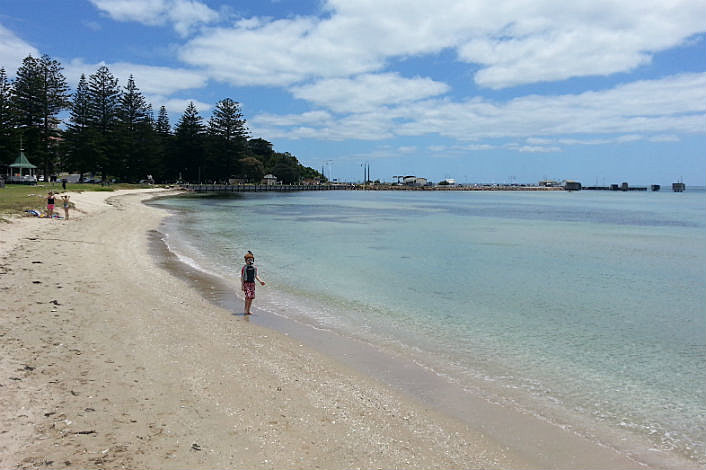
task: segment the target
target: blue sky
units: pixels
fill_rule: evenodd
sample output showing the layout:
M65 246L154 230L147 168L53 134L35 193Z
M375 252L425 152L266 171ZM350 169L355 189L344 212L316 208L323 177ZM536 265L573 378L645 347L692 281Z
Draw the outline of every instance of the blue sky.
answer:
M130 73L155 109L165 104L174 125L190 100L207 120L216 101L228 97L241 103L252 136L270 140L278 151L289 151L307 165L324 170L328 177L351 181L363 179L362 162L369 162L372 178L390 181L394 175L412 174L436 181L449 177L465 182L534 182L544 178L580 180L584 183L668 184L680 178L692 186L706 183L706 0L551 1L547 0L346 0L297 1L289 0L229 1L209 0L4 0L0 5L0 63L12 77L24 56L45 53L61 61L72 88L84 72L87 76L106 63L124 86Z

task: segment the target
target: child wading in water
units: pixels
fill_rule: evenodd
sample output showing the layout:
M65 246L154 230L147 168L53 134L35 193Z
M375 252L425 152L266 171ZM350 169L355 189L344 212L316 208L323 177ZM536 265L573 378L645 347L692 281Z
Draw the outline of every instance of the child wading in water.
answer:
M254 265L254 256L252 252L248 251L244 258L246 263L241 270L241 283L242 289L245 294L245 300L244 315L250 315L251 304L255 297L255 281L257 280L263 287L265 283L258 275L257 269Z

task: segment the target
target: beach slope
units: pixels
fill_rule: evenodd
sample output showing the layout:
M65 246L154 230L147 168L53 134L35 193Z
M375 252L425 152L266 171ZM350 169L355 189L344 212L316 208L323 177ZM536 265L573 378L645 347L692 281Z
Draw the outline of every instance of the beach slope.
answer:
M188 285L157 265L149 250L149 234L158 229L167 212L141 203L160 192L146 190L71 195L79 210L70 221L22 219L0 227L0 468L90 468L405 468L526 468L526 463L468 426L433 411L285 336L250 323L246 318L212 305Z

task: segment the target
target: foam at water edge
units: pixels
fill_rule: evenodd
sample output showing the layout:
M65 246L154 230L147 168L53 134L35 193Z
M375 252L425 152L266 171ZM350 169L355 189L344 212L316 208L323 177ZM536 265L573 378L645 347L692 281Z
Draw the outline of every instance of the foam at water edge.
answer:
M219 274L205 268L194 259L184 254L179 251L173 246L174 244L170 243L168 233L162 233L162 237L161 239L168 251L176 257L179 261L196 270L209 275L221 278L223 277Z

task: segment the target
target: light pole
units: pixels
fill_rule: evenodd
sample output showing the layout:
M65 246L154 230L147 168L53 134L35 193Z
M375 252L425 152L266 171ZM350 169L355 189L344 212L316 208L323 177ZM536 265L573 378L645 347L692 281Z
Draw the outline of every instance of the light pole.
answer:
M364 173L363 184L367 184L370 180L370 165L369 161L366 161L361 163L361 167L363 167Z

